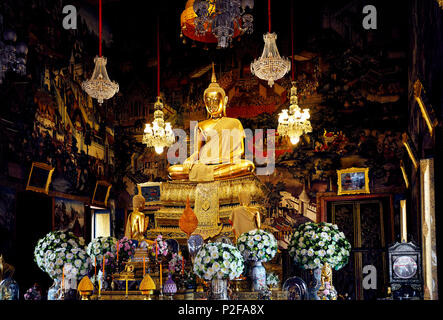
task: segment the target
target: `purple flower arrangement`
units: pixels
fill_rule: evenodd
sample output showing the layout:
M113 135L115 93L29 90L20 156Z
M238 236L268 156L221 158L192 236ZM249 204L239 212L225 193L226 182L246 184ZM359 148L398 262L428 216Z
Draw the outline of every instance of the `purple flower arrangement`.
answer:
M130 239L127 238L127 237L123 237L125 238L120 239L117 244L118 246L118 257L119 263L128 261L135 253L136 248L136 244Z
M151 245L152 255L152 256L156 256L156 252L157 250L157 255L158 257L162 256L166 257L168 254L168 247L167 242L163 240L162 235L158 235L154 243L154 244Z
M184 260L183 256L176 253L172 253L171 259L168 264L168 268L169 272L173 274L176 273L178 274L182 272L183 264L184 266L185 261L181 261Z
M41 294L40 289L39 289L37 284L34 284L34 286L27 290L27 291L24 295L24 299L27 300L41 300Z

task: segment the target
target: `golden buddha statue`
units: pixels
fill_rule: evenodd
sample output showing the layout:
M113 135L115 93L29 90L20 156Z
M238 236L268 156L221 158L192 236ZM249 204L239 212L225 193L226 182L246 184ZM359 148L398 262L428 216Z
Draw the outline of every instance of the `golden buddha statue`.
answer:
M7 263L6 262L3 257L4 256L0 255L0 283L4 278L11 277L12 277L15 271L15 268L11 265Z
M136 240L140 243L145 240L144 233L146 232L149 222L149 217L145 217L145 214L140 210L143 210L145 206L145 198L140 194L133 196L133 212L129 216L126 224L125 233L125 237L131 239Z
M229 219L233 227L235 239L236 239L242 234L250 231L254 229L261 229L261 221L260 212L256 206L251 206L251 196L249 192L245 191L241 191L238 196L239 200L240 206L234 209L231 214Z
M251 174L255 168L254 163L248 160L242 159L244 155L244 141L245 135L243 127L241 123L238 119L226 117L226 107L228 99L224 90L217 82L214 70L214 65L212 65L212 76L211 83L208 88L204 91L204 100L206 109L210 116L210 119L199 122L195 128L194 141L194 151L192 155L184 161L183 165L173 165L168 168L169 175L172 180L208 181L219 180L242 176Z

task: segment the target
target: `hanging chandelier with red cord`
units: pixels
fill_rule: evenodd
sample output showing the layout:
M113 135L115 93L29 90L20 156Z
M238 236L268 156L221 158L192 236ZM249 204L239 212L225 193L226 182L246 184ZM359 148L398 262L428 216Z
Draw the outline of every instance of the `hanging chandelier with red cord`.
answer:
M157 100L154 105L154 119L151 127L151 124L147 123L144 130L142 142L148 147L153 147L157 154L161 154L165 147L171 146L175 141L175 136L170 123L164 121L163 103L160 96L160 52L159 29L159 20L157 20Z
M263 36L265 44L263 52L260 58L253 61L250 66L252 74L263 80L268 81L268 85L272 87L275 81L281 79L291 68L291 62L286 58L280 56L276 43L277 36L276 33L271 33L271 2L272 1L268 0L268 14L269 32Z
M309 120L310 116L309 109L303 109L303 113L298 105L297 87L296 86L294 66L294 36L293 29L294 31L293 6L293 2L291 2L291 35L292 39L291 43L292 53L292 57L291 61L292 67L292 86L290 92L290 104L289 109L284 109L279 114L277 131L281 137L289 137L291 144L296 145L300 141L300 137L304 134L312 132L312 127Z
M105 99L109 99L113 97L119 90L119 85L115 82L111 81L109 77L106 69L107 59L102 56L102 0L99 0L99 56L96 56L94 60L95 66L92 76L89 80L82 82L82 88L88 95L97 100L100 105L102 104Z

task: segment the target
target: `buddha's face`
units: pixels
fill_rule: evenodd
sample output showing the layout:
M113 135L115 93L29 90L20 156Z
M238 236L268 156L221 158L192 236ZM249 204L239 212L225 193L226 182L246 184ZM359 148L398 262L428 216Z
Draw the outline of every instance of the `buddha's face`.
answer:
M223 96L220 92L214 91L212 92L207 92L204 97L205 105L208 112L212 117L216 117L221 115L223 111L225 100Z

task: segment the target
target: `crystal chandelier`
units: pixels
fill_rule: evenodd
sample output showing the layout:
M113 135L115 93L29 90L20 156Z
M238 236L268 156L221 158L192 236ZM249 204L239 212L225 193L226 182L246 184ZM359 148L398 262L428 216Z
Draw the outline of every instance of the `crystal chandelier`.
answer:
M159 95L155 104L154 105L154 120L151 126L148 122L146 125L144 130L143 139L143 143L147 145L147 147L154 147L156 153L161 154L163 151L164 147L168 147L172 145L175 141L175 137L170 123L164 121L163 104Z
M289 110L284 108L279 115L277 132L282 136L288 136L290 140L293 145L297 144L303 134L312 132L311 124L309 120L310 114L308 109L303 109L303 113L298 105L297 89L295 81L292 81Z
M101 105L104 99L109 99L113 97L119 90L119 85L115 82L111 81L107 73L106 67L107 59L104 57L102 57L102 0L99 0L99 56L96 56L94 60L95 66L91 79L87 80L82 83L82 88L87 94L93 98L97 99L98 103Z
M253 61L250 66L252 74L263 80L267 80L270 87L272 87L275 81L282 78L291 68L291 64L289 59L281 57L278 51L276 44L276 40L277 36L275 33L271 33L271 27L270 0L268 0L269 32L263 36L265 44L263 52L260 58Z
M154 105L154 120L152 123L152 127L148 122L145 127L143 136L142 141L148 147L154 147L157 154L162 154L164 147L168 147L172 145L175 141L175 137L170 123L164 121L163 104L160 97L160 53L159 30L159 20L157 20L157 100Z
M15 31L8 29L3 34L3 42L0 37L0 84L2 83L6 73L10 71L14 72L21 76L26 76L26 59L28 51L28 47L24 42L20 42L16 44L17 36ZM2 28L2 17L0 14L0 31Z
M97 100L99 104L102 104L104 99L109 99L113 97L119 90L119 85L115 82L111 81L107 73L106 67L107 59L101 56L96 56L94 60L95 66L91 79L87 80L82 83L82 89L88 93L88 95Z
M212 38L215 37L219 48L228 48L234 37L242 33L252 34L253 30L253 16L246 12L246 8L253 9L254 4L254 0L193 0L192 13L186 12L191 8L185 9L182 15L182 30L184 34L197 41L212 42ZM191 31L186 29L194 29L194 35Z

